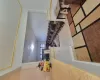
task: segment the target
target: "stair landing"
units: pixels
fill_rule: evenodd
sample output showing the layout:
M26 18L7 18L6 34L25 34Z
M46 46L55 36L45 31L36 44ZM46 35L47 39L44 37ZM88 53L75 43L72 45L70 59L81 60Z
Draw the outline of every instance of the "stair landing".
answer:
M44 72L40 71L37 67L30 67L28 68L29 67L25 68L19 69L6 75L2 77L0 77L0 80L50 80L51 74L50 72Z

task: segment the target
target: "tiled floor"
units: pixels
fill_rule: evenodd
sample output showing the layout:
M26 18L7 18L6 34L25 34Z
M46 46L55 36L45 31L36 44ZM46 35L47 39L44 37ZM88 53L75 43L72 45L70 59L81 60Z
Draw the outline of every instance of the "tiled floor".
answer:
M18 70L5 76L0 78L0 80L50 80L50 73L48 72L42 72L37 68L30 68L28 69L24 69Z

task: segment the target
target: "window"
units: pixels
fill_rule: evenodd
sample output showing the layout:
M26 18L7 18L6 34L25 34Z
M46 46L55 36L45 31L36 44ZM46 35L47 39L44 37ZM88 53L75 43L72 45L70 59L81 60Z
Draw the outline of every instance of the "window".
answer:
M43 54L41 53L43 53L43 49L45 49L45 44L41 44L40 47L40 58L42 59Z

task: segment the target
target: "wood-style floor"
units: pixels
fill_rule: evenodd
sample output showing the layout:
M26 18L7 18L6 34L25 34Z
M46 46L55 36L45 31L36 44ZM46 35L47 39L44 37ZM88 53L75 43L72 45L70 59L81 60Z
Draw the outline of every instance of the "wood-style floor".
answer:
M35 66L35 68L21 69L15 71L2 77L0 77L0 80L50 80L50 74L52 73L48 72L42 72L37 68Z

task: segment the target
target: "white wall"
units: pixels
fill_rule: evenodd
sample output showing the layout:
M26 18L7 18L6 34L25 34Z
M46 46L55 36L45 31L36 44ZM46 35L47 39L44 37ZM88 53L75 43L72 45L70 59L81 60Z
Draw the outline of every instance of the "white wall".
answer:
M24 9L23 9L21 21L18 35L18 40L17 41L16 48L15 61L15 65L14 65L16 68L20 66L21 66L22 62L22 58L24 50L24 43L26 30L27 23L27 19L28 11Z
M28 21L27 21L26 35L25 35L25 42L24 42L24 53L23 53L23 60L22 60L23 63L34 62L37 61L37 40L33 30L34 31L33 28L30 26L30 24L29 24L29 19L28 19ZM31 47L33 45L34 48L32 52ZM29 18L29 17L28 17Z
M48 15L48 19L51 20L56 20L55 9L56 9L57 1L59 0L52 0L51 8L51 10L49 7ZM50 0L50 1L51 1L51 0Z
M54 48L55 50L55 58L67 64L70 64L75 66L79 68L87 71L97 75L100 76L100 64L96 63L88 62L79 61L75 60L73 50L73 43L70 31L67 20L66 19L66 24L63 28L59 34L60 41L60 45L62 45L58 48Z
M15 38L16 38L16 30L18 26L18 24L20 17L20 5L19 5L17 0L9 0L11 1L4 0L0 0L0 70L5 68L11 65L12 61L11 63L12 59L12 52L15 50L13 50Z
M54 48L55 53L55 57L56 59L68 64L71 64L72 62L72 55L68 53L70 53L70 47L68 46L65 47L62 47Z
M20 0L21 4L22 4L23 8L37 12L46 12L49 7L49 4L50 0L41 0L43 1L37 0Z
M70 29L69 29L67 20L66 19L65 24L62 29L59 33L60 46L62 47L67 46L73 46L73 42L71 36Z
M24 10L23 9L22 14L20 26L18 33L18 37L16 45L16 53L15 51L14 61L12 67L2 71L0 71L0 76L5 74L16 69L17 68L21 66L22 62L23 49L24 45L24 41L26 29L27 17L27 12L28 11ZM13 1L14 1L16 0L10 1L10 0L7 2L11 2L11 5ZM6 1L4 0L2 1L5 1L6 3L7 0ZM1 5L5 5L7 4L3 4ZM10 17L13 18L15 17ZM1 3L1 2L0 1L0 3ZM15 5L15 4L14 3L14 5ZM16 13L16 10L15 11ZM11 13L12 13L12 12L11 11ZM17 17L17 16L16 15L16 17ZM11 32L12 32L12 31L11 30ZM5 58L4 57L4 59L5 59Z
M71 52L72 50L73 42L70 31L67 19L65 22L65 24L59 33L60 47L58 47L54 48L56 55L55 53L55 58L59 60L68 64L71 64L72 62L72 60L73 56Z

